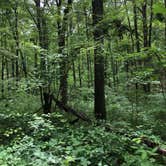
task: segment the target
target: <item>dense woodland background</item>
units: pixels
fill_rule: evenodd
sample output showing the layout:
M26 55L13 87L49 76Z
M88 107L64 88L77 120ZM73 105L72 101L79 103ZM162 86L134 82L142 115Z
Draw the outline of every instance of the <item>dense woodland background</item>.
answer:
M0 120L0 166L46 166L50 165L75 166L148 166L161 166L166 164L166 64L166 0L0 0Z

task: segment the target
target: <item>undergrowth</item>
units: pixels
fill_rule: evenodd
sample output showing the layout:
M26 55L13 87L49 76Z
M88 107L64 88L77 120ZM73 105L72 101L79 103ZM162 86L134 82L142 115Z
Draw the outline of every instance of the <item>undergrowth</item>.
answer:
M81 122L72 125L68 122L74 117L67 118L66 114L54 108L55 112L49 115L42 115L39 110L40 104L39 98L29 95L22 101L24 93L17 94L1 102L0 112L0 165L5 166L11 165L14 166L37 166L35 165L44 166L52 165L67 166L86 166L90 165L107 166L115 166L119 165L126 166L153 166L165 165L166 159L160 155L156 153L156 148L152 149L141 143L140 138L145 137L160 144L161 147L166 148L164 144L166 136L164 131L166 130L165 119L166 115L164 107L164 103L160 94L148 96L149 97L148 102L151 104L142 106L141 104L133 107L133 103L124 95L120 96L113 92L107 98L107 110L109 114L107 122L96 122L94 119L91 125ZM87 91L84 95L79 96L77 92L71 96L74 100L70 99L70 104L75 108L86 112L92 119L93 106L93 102ZM156 101L156 98L161 100ZM83 102L77 102L82 100Z

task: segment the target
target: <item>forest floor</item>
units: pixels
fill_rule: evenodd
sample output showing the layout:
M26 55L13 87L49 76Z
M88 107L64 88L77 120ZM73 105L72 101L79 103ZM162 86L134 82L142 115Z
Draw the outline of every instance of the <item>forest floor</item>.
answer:
M166 161L165 155L159 152L159 149L166 149L166 118L165 103L161 94L152 94L145 98L141 95L137 104L124 94L119 95L115 92L109 92L106 97L106 100L108 116L107 121L96 122L93 117L93 96L90 90L80 89L77 91L73 92L68 103L76 110L83 111L91 118L92 122L91 124L84 122L80 120L73 124L69 123L76 118L58 109L53 108L54 112L48 115L43 115L39 109L40 107L40 101L39 96L28 95L24 92L12 93L12 97L0 100L0 165L5 166L11 165L22 166L37 165L41 166L54 165L67 166L71 165L82 166L94 165L103 166L110 165L114 166L118 165L129 166L139 166L165 165ZM146 143L147 138L150 142Z

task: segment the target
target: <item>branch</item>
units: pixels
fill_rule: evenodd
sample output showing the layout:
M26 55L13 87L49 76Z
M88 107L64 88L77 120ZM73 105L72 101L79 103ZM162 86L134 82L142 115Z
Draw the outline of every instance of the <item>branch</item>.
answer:
M159 147L159 144L150 140L146 137L142 137L141 140L141 142L145 144L150 148L157 148L156 152L161 155L162 155L166 156L166 149L163 149Z
M52 95L52 99L56 104L59 108L60 109L64 110L64 111L72 114L78 118L82 120L90 123L92 121L87 117L88 116L83 113L84 112L79 112L70 107L66 105L65 105L57 99L53 96L55 95Z
M37 22L34 16L27 5L26 4L25 0L24 1L25 5L28 12L36 25L37 27Z
M141 142L139 143L142 143L146 145L147 147L155 149L153 148L157 148L156 153L157 153L163 156L166 156L166 149L161 148L159 144L153 141L152 141L147 137L142 137L140 138ZM122 131L120 131L110 127L111 126L107 126L105 127L106 131L112 132L120 135L124 135L126 137L131 139L138 138L139 138L138 136L134 135L129 135L125 133Z

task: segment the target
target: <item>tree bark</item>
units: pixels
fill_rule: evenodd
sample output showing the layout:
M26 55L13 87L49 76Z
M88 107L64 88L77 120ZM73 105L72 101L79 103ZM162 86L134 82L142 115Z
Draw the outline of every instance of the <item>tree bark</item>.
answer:
M150 3L150 18L149 31L149 35L148 46L151 47L152 31L152 27L153 19L153 0L151 0Z
M72 59L72 67L73 75L73 79L74 87L76 87L76 76L75 63L74 59Z
M79 83L81 89L82 86L82 81L81 68L81 61L79 56L78 61L78 69L79 79Z
M143 29L143 45L144 47L148 47L148 33L147 18L147 0L144 0L143 4L142 5L142 15Z
M18 10L17 12L18 8L16 3L14 9L13 7L14 11L14 15L15 19L14 25L13 36L15 41L16 49L16 54L15 67L15 71L16 81L20 80L19 79L19 39L18 24Z
M89 89L92 81L91 76L90 64L91 66L90 62L91 64L90 55L90 51L88 50L86 50L87 62L87 72L88 82L87 83ZM89 35L88 24L88 17L87 12L85 7L84 9L85 21L86 35L87 40L89 43L89 37L90 33Z
M103 12L103 0L92 0L92 5L93 21L93 25L94 29L93 33L95 45L94 54L94 71L95 75L94 77L95 83L94 81L95 86L94 88L95 94L95 98L94 107L95 115L96 119L106 119L105 99L105 90L104 85L105 87L104 76L104 58L103 53L104 53L103 49L104 45L104 35L102 22L104 10Z
M144 0L142 6L142 15L143 29L143 47L145 48L149 46L148 43L148 32L147 17L147 0ZM150 83L147 83L143 85L143 88L145 93L149 93L150 91ZM150 58L146 58L144 62L146 67L147 67L149 66Z
M140 44L138 30L138 24L137 11L136 1L134 0L133 2L133 6L134 20L134 30L135 34L136 44L135 43L137 51L138 52L140 52Z
M1 76L2 84L1 88L2 98L4 97L4 73L5 65L4 56L2 56L2 59L1 66L2 64L1 68L2 66L1 71Z
M43 113L47 114L51 112L51 106L52 100L50 96L50 84L47 79L46 72L47 68L46 61L46 56L42 51L40 54L40 62L41 78L44 82L44 86L43 84L40 88L41 101L43 109ZM44 13L44 9L42 9L41 5L41 1L39 0L34 0L36 5L36 24L38 30L39 42L40 47L46 51L47 51L49 46L48 35L48 29L45 16Z
M68 0L68 4L66 8L64 10L64 16L62 22L58 19L57 26L58 24L58 44L59 48L58 51L62 56L60 64L60 92L61 100L64 105L66 105L68 100L67 87L68 86L67 83L68 71L67 64L68 64L67 60L68 60L67 56L64 51L65 46L66 42L65 44L66 37L65 39L65 34L67 30L68 20L68 15L70 11L72 3L72 0ZM61 4L62 4L61 0L59 0L58 2L57 0L58 13L61 18Z
M124 3L127 17L129 29L131 41L131 46L133 52L134 50L134 46L135 48L134 44L133 31L132 33L131 22L129 17L128 10L126 0L124 0Z

